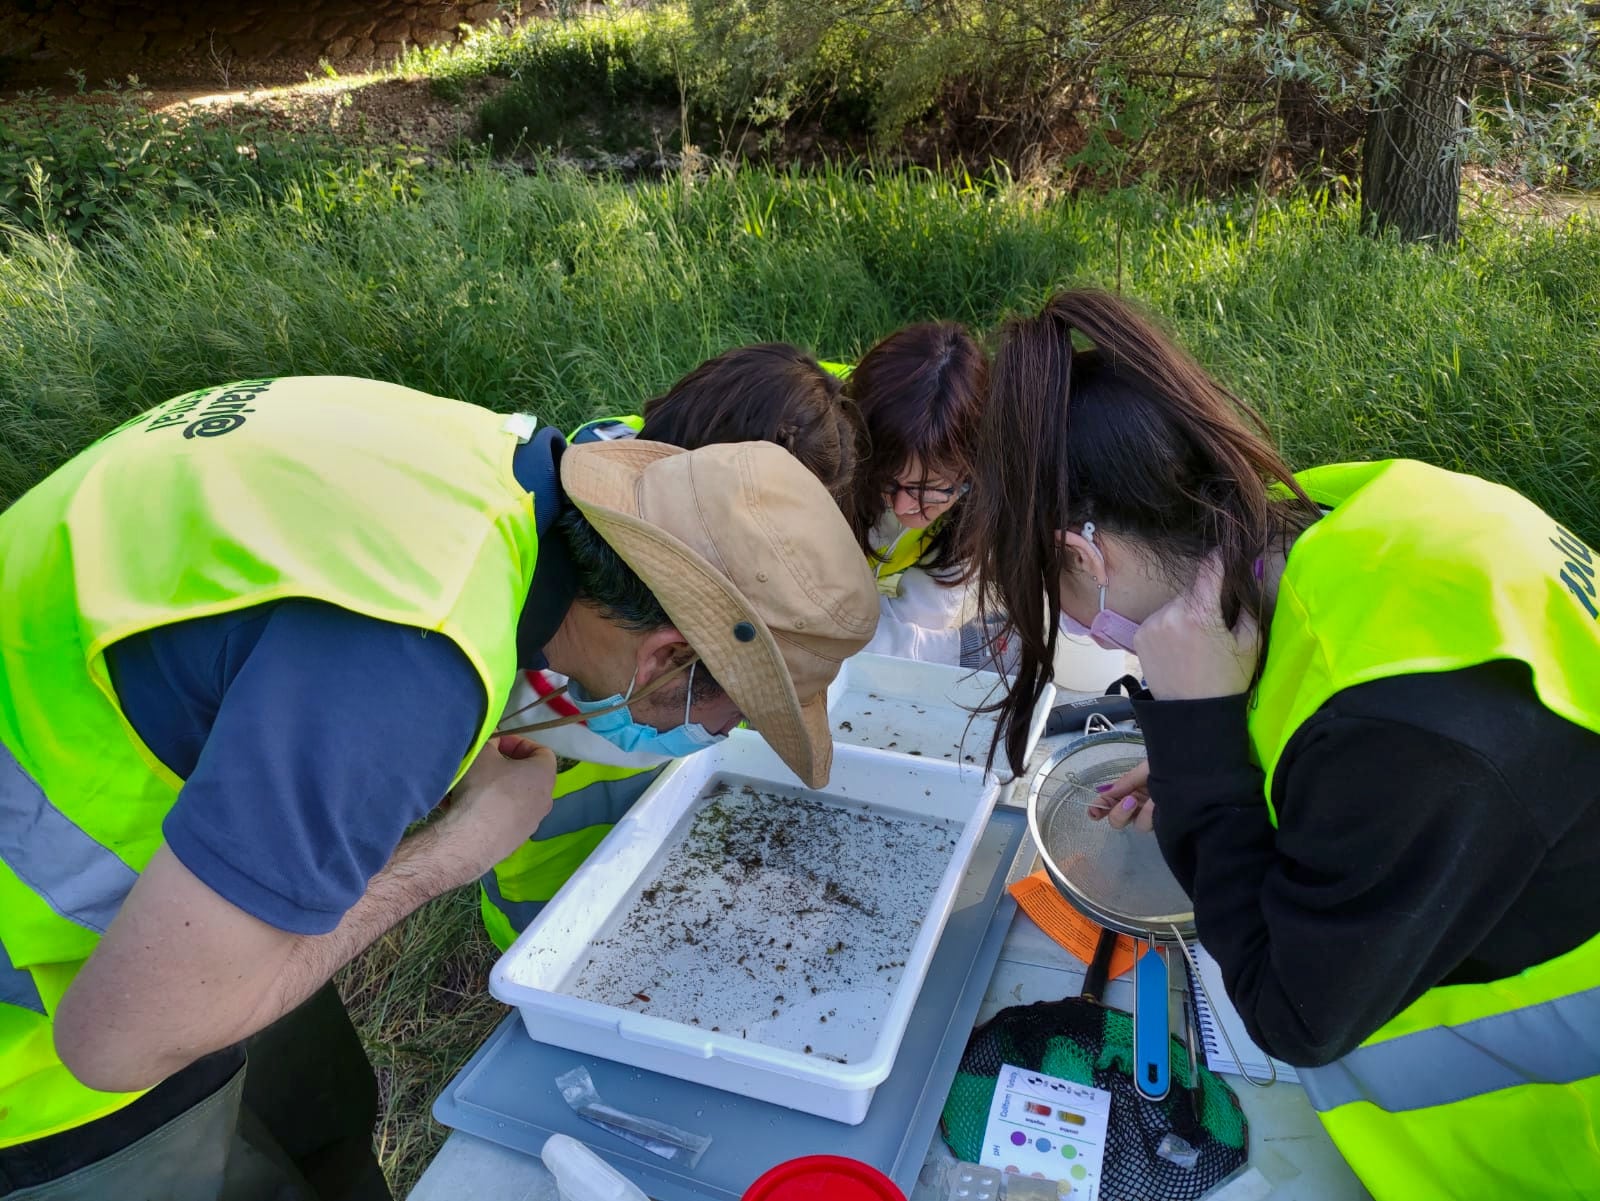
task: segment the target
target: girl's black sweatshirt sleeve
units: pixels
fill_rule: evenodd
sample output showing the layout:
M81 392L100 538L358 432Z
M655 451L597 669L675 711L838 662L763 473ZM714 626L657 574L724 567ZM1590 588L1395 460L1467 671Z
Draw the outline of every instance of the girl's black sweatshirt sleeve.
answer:
M1280 825L1274 830L1262 799L1262 772L1249 761L1246 696L1189 702L1140 701L1135 705L1150 757L1156 835L1168 864L1194 900L1199 937L1219 963L1230 997L1257 1043L1288 1063L1315 1067L1345 1054L1437 983L1497 979L1571 949L1600 931L1600 890L1591 885L1600 869L1600 737L1557 716L1540 704L1522 664L1495 663L1454 672L1378 680L1337 694L1293 734L1272 784Z

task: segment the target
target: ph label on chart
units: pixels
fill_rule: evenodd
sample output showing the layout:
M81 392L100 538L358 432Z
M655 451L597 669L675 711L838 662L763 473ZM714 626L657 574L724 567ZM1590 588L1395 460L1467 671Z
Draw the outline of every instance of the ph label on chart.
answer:
M1111 1093L1012 1065L1002 1065L991 1106L980 1163L1005 1172L1059 1181L1059 1197L1073 1201L1097 1201L1111 1099Z

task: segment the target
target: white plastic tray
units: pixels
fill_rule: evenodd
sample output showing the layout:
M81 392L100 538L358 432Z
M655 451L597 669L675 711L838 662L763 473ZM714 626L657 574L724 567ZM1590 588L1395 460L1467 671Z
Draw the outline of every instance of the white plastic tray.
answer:
M870 747L905 756L957 763L982 775L996 726L995 715L973 711L996 701L1002 696L1003 678L997 673L862 652L847 659L828 692L830 724L835 743ZM1055 685L1047 684L1033 715L1025 756L1030 756L1040 737L1056 695ZM1003 785L1014 778L1002 747L991 770Z
M942 761L923 761L865 748L838 746L830 783L813 795L882 815L945 819L955 823L949 858L892 987L850 994L848 1009L837 1000L830 1008L865 1035L844 1064L812 1054L574 996L574 986L591 958L591 944L610 936L687 832L704 794L719 777L737 776L795 791L802 785L763 743L752 739L733 739L669 766L491 970L490 992L517 1008L532 1039L851 1124L863 1121L875 1088L887 1078L961 881L995 803L999 786L994 777ZM823 998L797 997L780 1019L789 1024L822 1016ZM723 988L735 966L722 964L707 988ZM775 926L801 930L804 918L775 915ZM894 872L895 860L885 852L883 870Z

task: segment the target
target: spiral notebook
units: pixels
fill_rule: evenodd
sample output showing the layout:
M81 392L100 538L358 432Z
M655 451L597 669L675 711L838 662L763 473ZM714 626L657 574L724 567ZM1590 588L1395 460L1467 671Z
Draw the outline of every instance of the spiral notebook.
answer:
M1239 1015L1228 998L1217 962L1202 946L1193 943L1194 956L1206 989L1199 988L1191 974L1189 988L1206 1065L1214 1072L1236 1075L1248 1075L1260 1083L1269 1078L1269 1063L1276 1068L1276 1080L1298 1082L1297 1069L1265 1054L1250 1038ZM1235 1060L1221 1032L1224 1028L1240 1058ZM1208 1003L1207 990L1214 1005Z

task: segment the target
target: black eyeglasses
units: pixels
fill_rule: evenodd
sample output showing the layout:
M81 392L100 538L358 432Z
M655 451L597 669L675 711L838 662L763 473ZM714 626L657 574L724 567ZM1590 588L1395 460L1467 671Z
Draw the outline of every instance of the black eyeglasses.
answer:
M906 485L895 480L886 489L886 494L891 504L898 495L903 493L921 508L925 508L931 505L947 504L970 492L970 483L963 483L955 487L945 488Z

